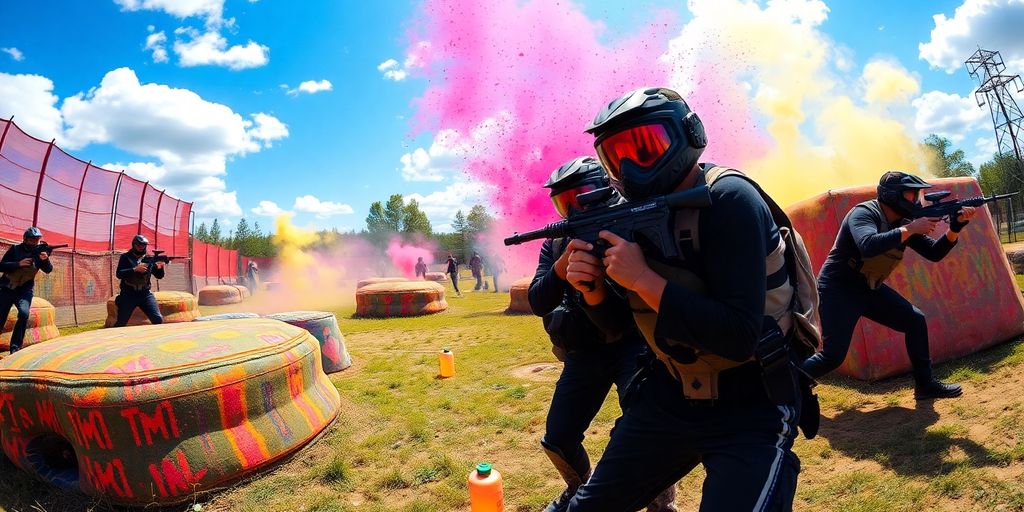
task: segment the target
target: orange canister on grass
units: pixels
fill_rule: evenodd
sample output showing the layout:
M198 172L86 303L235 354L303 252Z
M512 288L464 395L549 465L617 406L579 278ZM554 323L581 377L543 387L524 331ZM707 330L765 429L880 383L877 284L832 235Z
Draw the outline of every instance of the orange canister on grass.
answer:
M468 479L471 507L471 512L504 512L503 499L502 478L499 472L491 467L490 463L481 463L469 474Z
M439 355L440 377L445 378L453 377L455 375L454 360L454 355L449 348L444 348Z

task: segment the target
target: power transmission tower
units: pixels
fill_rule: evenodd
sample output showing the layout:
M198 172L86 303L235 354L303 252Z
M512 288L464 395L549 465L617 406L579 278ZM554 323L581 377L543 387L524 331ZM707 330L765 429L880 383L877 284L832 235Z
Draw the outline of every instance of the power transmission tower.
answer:
M1014 154L1019 171L1023 164L1021 140L1024 135L1022 131L1022 122L1024 115L1011 93L1010 86L1016 86L1016 93L1024 92L1024 84L1019 75L1010 75L1002 74L1006 67L999 52L979 48L965 63L970 75L979 80L980 85L975 94L978 107L988 104L993 122L997 141L997 150L1000 156Z

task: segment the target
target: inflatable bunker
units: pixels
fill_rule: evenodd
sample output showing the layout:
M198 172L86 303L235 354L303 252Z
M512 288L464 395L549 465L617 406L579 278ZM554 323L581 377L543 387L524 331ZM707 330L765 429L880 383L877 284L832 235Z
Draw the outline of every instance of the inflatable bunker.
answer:
M191 322L200 315L197 301L195 296L187 292L165 291L153 292L158 304L159 309L163 317L163 323ZM107 317L104 327L112 327L116 321L118 305L114 302L116 297L112 297L107 302ZM132 326L149 324L149 320L140 309L136 308L129 320L128 325Z
M982 208L960 235L957 244L945 259L937 263L929 262L908 247L902 262L885 282L918 307L927 317L932 361L940 362L970 354L1012 338L1024 332L1024 302L987 208ZM802 235L811 257L814 273L818 272L834 242L840 226L847 213L858 203L875 198L876 190L874 185L834 190L792 205L787 210L796 229ZM863 380L873 380L905 373L911 370L902 335L862 317L855 330L849 353L839 372ZM935 186L927 192L948 190L954 192L949 198L967 198L983 195L977 183L972 177L928 180ZM941 222L933 236L941 236L947 230L947 224Z
M211 285L200 289L198 293L198 301L199 305L222 305L233 304L242 302L244 298L248 297L248 290L241 286L231 285Z
M368 278L357 281L356 286L357 290L366 286L375 284L386 283L406 282L410 280L409 279L402 277L375 277L371 278Z
M441 272L427 272L424 277L425 280L437 282L445 282L448 278L448 274Z
M320 343L322 359L322 366L325 373L334 373L348 368L352 363L351 357L347 351L344 338L340 330L338 322L334 314L320 311L298 311L265 315L268 318L284 322L308 331Z
M23 343L23 348L28 346L55 338L59 336L59 331L55 323L56 317L56 310L50 302L40 297L33 297L30 307L30 311ZM0 331L0 351L9 351L11 334L17 318L17 309L12 307Z
M252 319L186 323L170 327L150 326L93 331L67 336L58 345L29 347L0 362L0 444L5 455L21 469L50 484L83 492L120 505L170 504L193 500L193 492L219 488L266 468L303 447L325 429L339 413L340 396L321 369L318 342L306 331L274 320Z
M446 310L448 305L445 299L445 290L443 285L430 281L407 281L403 282L386 282L375 284L371 284L358 288L356 292L356 316L363 317L385 318L405 316L417 316L435 313Z
M231 312L227 313L223 313L198 317L193 321L203 321L226 320L236 319L257 318L262 318L259 314L248 312Z
M528 295L529 291L529 287L532 281L532 277L523 277L513 282L509 290L510 296L510 303L506 311L509 314L532 314L532 310L529 301Z

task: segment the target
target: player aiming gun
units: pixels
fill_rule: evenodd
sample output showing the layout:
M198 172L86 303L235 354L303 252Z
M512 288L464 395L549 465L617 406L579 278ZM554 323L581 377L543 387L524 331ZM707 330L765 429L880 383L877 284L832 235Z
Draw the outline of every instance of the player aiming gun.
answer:
M565 220L549 224L543 228L520 234L516 233L503 241L506 246L515 245L538 239L554 239L566 237L584 240L594 246L594 254L600 259L609 244L598 236L600 231L607 230L630 242L653 244L663 258L677 258L679 254L678 245L671 231L671 224L676 210L687 208L705 208L711 205L710 193L707 186L701 186L641 201L619 203L615 205L592 208L588 207ZM576 196L581 205L600 204L609 198L614 190L606 187Z
M942 202L946 198L951 195L951 191L941 191L924 194L924 199L930 204L927 206L922 206L911 211L909 217L913 219L920 218L946 218L957 214L964 207L978 207L991 202L1017 195L1017 193L992 195L987 197L983 196L965 199Z
M68 244L55 245L51 245L44 241L40 241L36 247L31 250L33 257L38 258L41 253L46 253L49 258L56 249L69 247Z
M186 259L186 257L174 256L169 256L163 255L167 251L159 250L152 250L152 256L146 256L142 258L141 263L148 265L152 270L152 267L155 263L160 262L166 264L173 260L182 259Z

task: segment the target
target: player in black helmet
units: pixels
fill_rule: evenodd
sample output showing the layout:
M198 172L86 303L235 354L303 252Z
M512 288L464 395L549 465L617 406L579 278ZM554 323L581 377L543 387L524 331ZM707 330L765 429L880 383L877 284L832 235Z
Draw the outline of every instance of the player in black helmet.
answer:
M630 378L636 370L638 358L644 350L643 338L632 324L622 301L619 308L604 306L605 313L626 317L618 324L630 326L624 332L606 333L594 325L583 310L582 296L565 280L569 255L566 249L569 239L547 240L542 245L538 266L529 290L529 299L533 313L544 318L544 326L552 341L554 354L565 363L555 388L546 422L546 429L541 445L567 485L565 491L547 506L545 512L563 512L578 488L590 476L591 464L583 443L586 430L600 409L613 383L621 401ZM550 196L555 209L563 219L592 205L581 205L578 196L610 185L609 177L594 157L578 157L564 164L554 171L543 187L550 189ZM675 511L675 488L672 481L648 507L649 511ZM616 204L622 198L616 193L608 201Z
M121 282L119 295L114 299L118 311L115 327L125 326L129 320L136 307L140 308L152 324L161 324L163 320L155 297L151 291L151 276L161 280L165 276L164 263L159 261L149 264L142 261L147 256L148 240L145 236L139 234L133 237L131 250L124 253L120 257L116 273Z
M912 365L915 382L915 397L919 400L960 396L962 392L960 385L943 383L934 378L930 361L927 326L924 313L883 282L902 260L905 249L910 247L930 261L937 262L944 258L956 244L959 232L976 212L973 207L965 207L953 220L947 232L936 240L928 236L936 227L937 219L920 218L909 221L910 213L919 206L922 190L932 186L919 177L897 171L883 173L878 186L876 199L858 204L846 215L834 245L820 271L818 283L821 300L820 311L823 337L822 350L800 365L810 376L817 378L837 368L845 359L857 321L863 316L904 334L907 352Z
M608 104L586 130L596 136L595 146L604 167L627 200L642 200L708 183L712 205L700 210L679 210L673 224L682 257L668 261L647 245L629 242L605 230L600 236L610 244L602 261L589 252L593 246L581 240L571 241L567 278L589 304L604 304L611 294L603 279L607 277L626 289L633 318L656 358L632 380L621 419L617 422L608 445L588 482L578 490L568 511L636 511L668 484L677 481L701 462L707 469L700 510L790 510L800 464L791 449L796 432L800 399L785 343L792 324L789 310L794 291L783 256L786 243L758 186L737 171L697 162L707 143L702 122L677 92L662 87L634 90ZM773 357L760 357L764 347ZM591 292L588 282L600 283Z
M33 226L24 231L22 243L9 248L0 260L0 270L3 274L0 278L0 329L6 320L12 306L17 308L17 318L11 334L10 345L10 354L18 351L22 347L34 291L34 280L39 271L49 274L53 269L48 252L35 250L42 239L42 233L38 228Z

